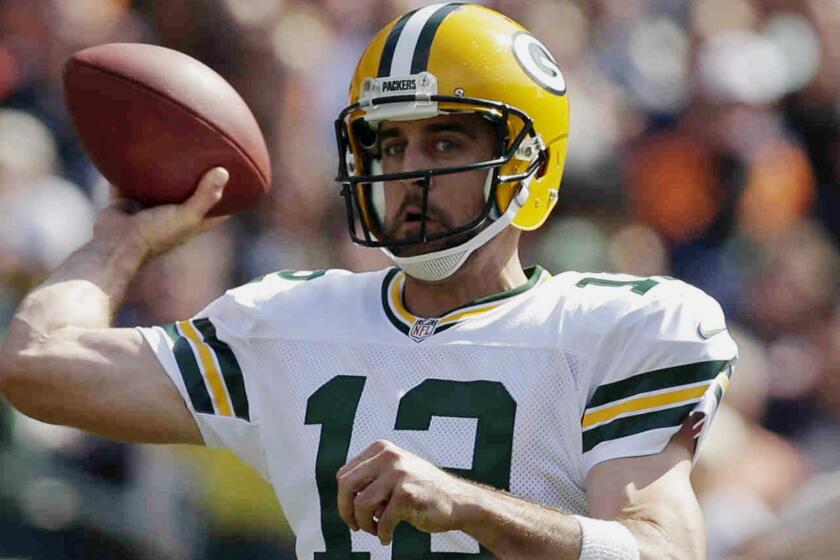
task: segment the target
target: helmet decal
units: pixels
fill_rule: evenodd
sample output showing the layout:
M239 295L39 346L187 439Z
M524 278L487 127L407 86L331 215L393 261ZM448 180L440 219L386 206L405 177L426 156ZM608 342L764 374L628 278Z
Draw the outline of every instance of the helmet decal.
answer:
M566 83L563 74L554 58L545 46L533 35L523 32L517 32L513 39L513 51L517 61L525 72L536 82L547 90L558 95L563 95L566 91Z
M412 74L421 72L427 69L432 42L439 27L443 21L449 14L458 9L462 5L459 3L450 3L443 6L432 15L423 27L416 44L413 54L410 73Z
M390 76L393 58L397 43L407 22L419 9L404 14L396 23L392 29L385 43L382 54L380 58L378 73L379 77Z
M398 20L387 39L380 60L378 77L393 76L401 76L421 73L427 69L428 61L432 42L437 31L444 19L451 13L461 7L463 3L447 3L443 4L435 4L410 12Z

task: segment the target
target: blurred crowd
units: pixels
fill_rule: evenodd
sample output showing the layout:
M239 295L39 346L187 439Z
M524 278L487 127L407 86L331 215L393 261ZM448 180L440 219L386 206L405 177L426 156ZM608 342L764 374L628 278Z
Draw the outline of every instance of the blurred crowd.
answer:
M618 271L642 275L668 274L699 286L721 301L741 353L736 375L695 470L695 483L706 517L712 559L835 558L840 547L840 120L840 0L499 0L482 2L519 20L549 46L566 74L573 116L569 156L559 206L544 228L525 237L524 260L551 270ZM355 62L374 31L421 1L411 0L0 0L0 337L22 295L88 238L97 208L107 203L108 185L86 158L62 105L61 68L72 51L103 42L150 42L177 49L200 59L228 79L249 103L266 136L274 168L273 191L259 208L149 264L135 281L119 320L122 325L155 324L192 315L227 288L272 270L334 268L369 270L389 265L381 253L350 244L338 188L332 181L337 165L332 123L344 103ZM28 420L0 403L0 557L31 559L292 557L290 538L269 487L231 457L203 450L125 446Z

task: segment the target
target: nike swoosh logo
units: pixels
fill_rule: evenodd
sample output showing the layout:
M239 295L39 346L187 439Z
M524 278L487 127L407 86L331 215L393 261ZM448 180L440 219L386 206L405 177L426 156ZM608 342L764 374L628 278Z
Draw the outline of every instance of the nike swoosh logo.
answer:
M703 339L707 340L720 333L726 331L726 327L715 328L711 329L704 329L702 323L700 323L697 328L697 332L699 337Z

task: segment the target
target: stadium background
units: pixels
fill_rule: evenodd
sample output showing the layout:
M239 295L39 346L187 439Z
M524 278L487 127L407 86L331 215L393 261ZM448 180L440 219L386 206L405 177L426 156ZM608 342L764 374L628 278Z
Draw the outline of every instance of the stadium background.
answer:
M560 203L550 223L524 241L524 260L552 270L622 271L641 275L670 274L698 285L721 301L742 353L736 377L695 470L695 484L707 518L711 558L820 558L794 542L810 531L823 533L810 544L836 551L840 458L840 307L838 297L840 218L840 0L501 0L483 2L519 20L547 43L566 73L572 110L570 151ZM232 82L251 106L266 135L274 166L274 192L258 209L150 264L134 283L119 323L154 324L191 315L226 288L271 270L337 267L363 271L387 265L382 253L350 245L337 187L331 182L337 164L331 122L343 104L354 63L376 28L420 2L399 0L0 0L0 334L5 329L19 299L88 236L95 210L107 200L107 187L77 143L62 103L60 72L69 53L92 44L115 41L151 42L181 50L207 63ZM203 450L126 446L27 420L0 403L0 557L37 560L120 558L292 558L291 540L269 488L232 458Z

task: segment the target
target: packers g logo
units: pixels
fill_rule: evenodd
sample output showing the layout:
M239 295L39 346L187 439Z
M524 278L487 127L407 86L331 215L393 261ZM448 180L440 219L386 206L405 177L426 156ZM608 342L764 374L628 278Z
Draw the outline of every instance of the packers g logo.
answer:
M557 95L564 95L566 91L566 81L556 61L546 47L534 36L524 32L519 32L514 35L512 48L517 61L525 72L536 82L545 89Z

